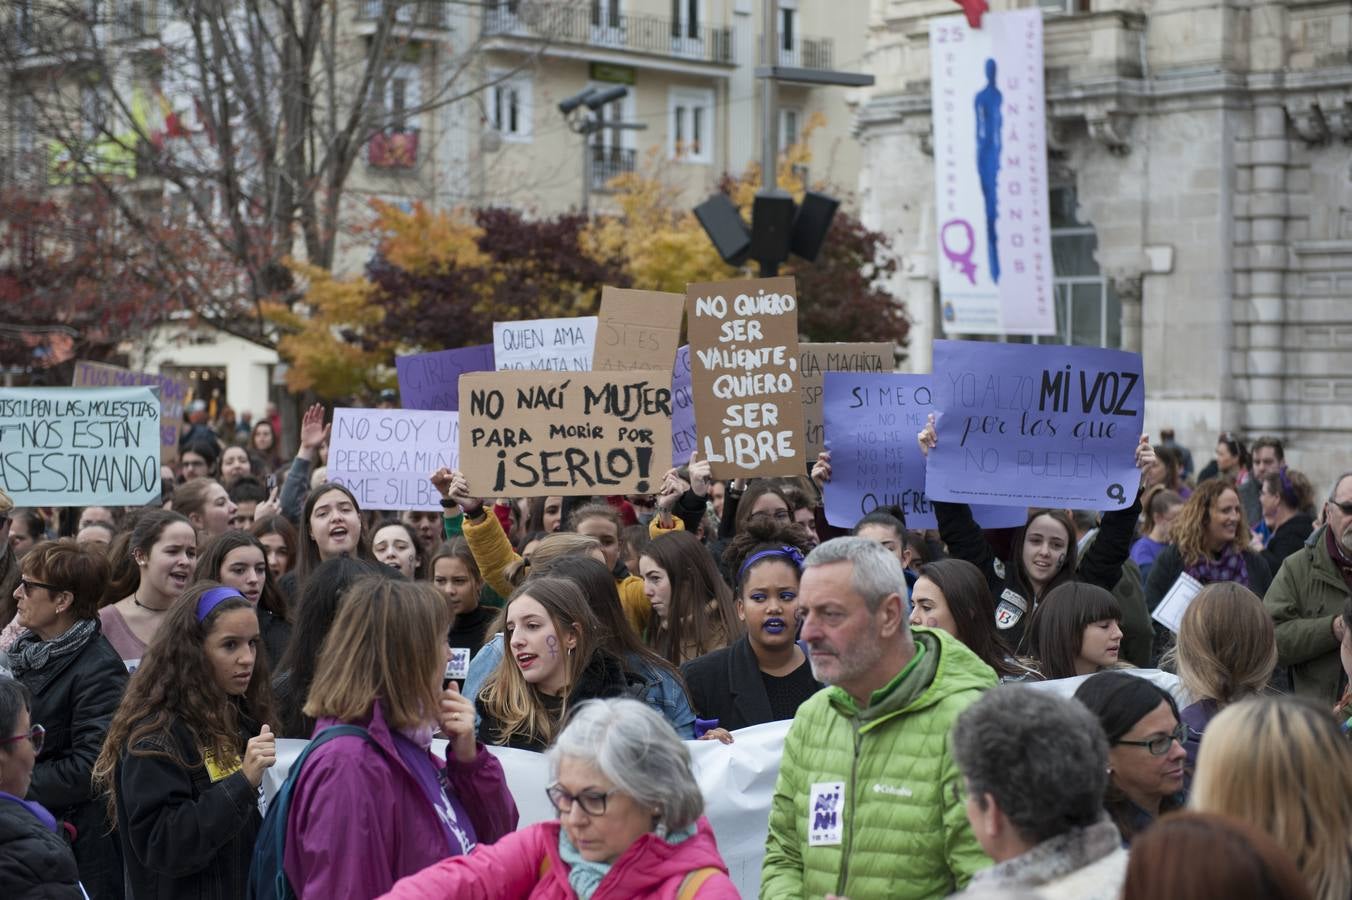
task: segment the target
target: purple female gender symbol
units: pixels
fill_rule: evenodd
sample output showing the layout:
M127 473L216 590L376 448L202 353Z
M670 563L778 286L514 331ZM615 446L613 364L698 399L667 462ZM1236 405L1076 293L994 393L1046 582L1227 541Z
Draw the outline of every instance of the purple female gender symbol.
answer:
M972 260L972 255L975 249L975 236L974 229L966 220L954 219L943 224L940 235L941 243L944 253L951 262L962 271L972 285L976 284L976 265ZM948 232L951 227L958 227L964 231L966 239L966 249L960 251L950 247L948 241Z

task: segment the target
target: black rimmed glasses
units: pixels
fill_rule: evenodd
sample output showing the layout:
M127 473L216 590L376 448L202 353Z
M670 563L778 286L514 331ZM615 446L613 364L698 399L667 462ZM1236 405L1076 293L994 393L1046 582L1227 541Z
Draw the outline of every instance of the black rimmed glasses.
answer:
M41 588L58 593L64 590L64 589L52 584L37 581L24 577L20 577L19 584L23 589L26 594L34 588Z
M1343 515L1352 516L1352 501L1344 502L1340 502L1330 498L1327 502L1340 510Z
M1168 753L1175 740L1181 745L1185 744L1191 735L1191 730L1185 723L1181 723L1170 733L1156 736L1142 741L1120 740L1115 743L1119 745L1138 746L1146 747L1149 753L1154 756L1163 756Z
M561 814L566 814L571 810L575 802L580 805L584 812L592 816L601 816L605 814L609 797L619 791L618 787L606 792L586 790L576 795L571 794L558 784L554 784L546 789L547 796L554 808Z
M35 752L41 753L45 737L45 730L43 726L39 724L34 726L26 733L2 739L0 739L0 746L6 745L19 742L23 740L30 740L34 747Z

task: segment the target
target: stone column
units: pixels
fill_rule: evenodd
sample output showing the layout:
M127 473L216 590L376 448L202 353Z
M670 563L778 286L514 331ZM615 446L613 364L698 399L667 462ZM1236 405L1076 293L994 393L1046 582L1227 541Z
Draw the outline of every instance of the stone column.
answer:
M1284 396L1285 356L1283 345L1286 314L1285 279L1288 263L1286 228L1288 201L1286 178L1290 154L1286 111L1278 102L1254 106L1253 115L1253 138L1249 146L1250 184L1240 215L1247 210L1249 246L1235 246L1235 263L1238 280L1234 309L1236 366L1243 427L1249 433L1283 433L1286 422Z
M1108 272L1110 281L1121 308L1121 337L1122 349L1139 353L1142 349L1142 321L1143 275L1139 272Z

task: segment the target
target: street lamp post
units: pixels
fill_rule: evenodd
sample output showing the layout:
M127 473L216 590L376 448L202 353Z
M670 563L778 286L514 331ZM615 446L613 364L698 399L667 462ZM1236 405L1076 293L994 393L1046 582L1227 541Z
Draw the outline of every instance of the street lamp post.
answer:
M590 136L603 130L645 130L648 126L643 123L619 122L606 122L600 112L605 106L623 99L629 93L626 86L616 86L608 89L588 88L560 102L557 109L565 116L571 132L582 136L582 181L581 210L584 216L588 216L591 190L592 166Z

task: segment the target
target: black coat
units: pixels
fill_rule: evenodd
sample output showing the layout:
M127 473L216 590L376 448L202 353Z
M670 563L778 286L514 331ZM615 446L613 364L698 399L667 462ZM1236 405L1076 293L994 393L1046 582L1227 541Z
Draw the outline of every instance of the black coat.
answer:
M271 671L276 671L291 637L293 628L292 624L259 605L256 610L260 628L260 637L268 655L268 660Z
M775 720L758 663L747 637L743 636L731 645L686 662L681 667L694 711L699 719L718 719L718 727L731 731Z
M0 893L8 900L83 900L75 858L62 833L50 831L28 808L10 800L0 798Z
M1302 548L1314 531L1314 518L1305 513L1297 513L1280 526L1273 532L1261 554L1274 578L1285 559Z
M967 504L935 501L933 505L942 541L947 545L950 558L963 559L976 565L986 577L997 608L996 622L999 635L1009 648L1022 653L1026 627L1037 598L1024 597L1014 578L1014 560L1002 563L996 556ZM1141 509L1139 492L1132 505L1125 509L1106 512L1102 517L1097 537L1079 560L1072 579L1113 592L1123 575L1123 564L1127 561Z
M1145 586L1146 603L1152 614L1185 569L1183 559L1176 544L1171 543L1162 550L1151 567ZM1242 554L1249 579L1249 588L1261 599L1271 585L1273 573L1262 555L1246 549ZM1174 643L1174 635L1157 621L1153 625L1155 633L1154 658L1157 662ZM1285 675L1279 675L1278 678L1284 681Z
M646 690L641 678L628 672L620 660L603 650L598 650L582 673L577 684L567 697L569 710L587 699L606 698L626 695L642 700ZM517 734L507 741L501 739L502 723L483 703L481 699L476 698L475 703L480 720L478 731L479 740L486 744L542 752L547 748L548 742L540 739L530 740ZM563 708L563 699L536 693L553 716L557 716Z
M239 769L215 781L202 761L202 753L185 725L175 720L167 731L144 739L135 749L160 754L171 752L189 763L187 767L162 755L147 756L123 753L116 772L118 829L126 866L128 900L236 900L245 896L255 840L261 823L258 792ZM243 723L238 748L241 756L250 735L259 729L246 719Z
M31 720L46 729L43 749L37 760L27 799L36 801L77 829L73 848L85 889L95 898L120 896L123 884L120 851L107 821L105 796L94 793L90 774L128 680L128 672L117 652L98 631L78 653L56 658L42 669L26 671L18 678L33 693Z

